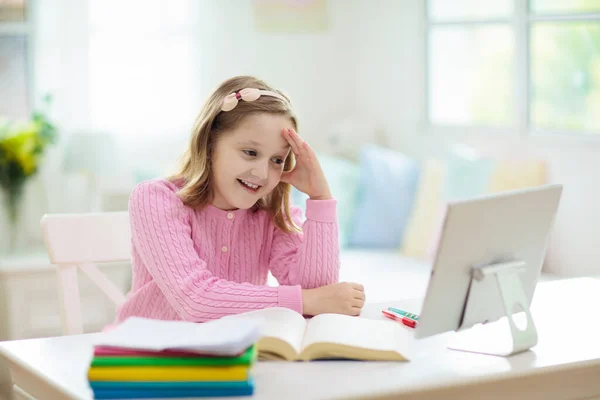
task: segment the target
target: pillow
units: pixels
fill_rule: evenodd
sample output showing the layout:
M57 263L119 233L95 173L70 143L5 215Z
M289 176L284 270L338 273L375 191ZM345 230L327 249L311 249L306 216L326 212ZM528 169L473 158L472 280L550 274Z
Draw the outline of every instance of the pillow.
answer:
M426 258L428 251L430 249L431 237L435 236L436 225L443 209L444 204L443 200L444 188L445 167L443 161L436 159L427 159L424 165L418 185L415 202L402 242L401 249L401 253L406 256L421 259Z
M546 163L541 160L528 160L504 160L496 164L491 176L488 189L488 192L495 193L504 191L520 189L542 185L547 183L546 174Z
M348 234L356 206L357 193L360 175L359 166L355 163L338 157L317 153L318 160L326 177L333 196L337 200L338 228L338 235L341 248L347 247L348 241ZM295 188L292 188L292 200L293 204L301 208L304 215L306 210L306 201L309 197Z
M434 212L433 221L433 228L427 243L427 247L423 257L429 261L433 261L438 245L446 209L446 203L450 201L467 199L479 196L485 194L488 188L494 163L492 159L481 156L471 149L464 147L455 147L450 153L446 160L446 172L443 184L444 190L443 201Z
M361 173L358 200L348 244L352 247L383 248L395 248L400 246L413 205L419 176L419 166L414 160L399 152L374 145L368 145L363 147L360 154L360 167Z
M137 184L147 180L150 180L155 179L161 177L161 176L160 172L156 170L144 169L136 169L134 172L134 182Z
M476 153L462 148L455 148L449 155L446 160L446 173L444 183L444 201L460 200L478 196L484 194L488 187L492 170L494 164L492 159L478 156Z

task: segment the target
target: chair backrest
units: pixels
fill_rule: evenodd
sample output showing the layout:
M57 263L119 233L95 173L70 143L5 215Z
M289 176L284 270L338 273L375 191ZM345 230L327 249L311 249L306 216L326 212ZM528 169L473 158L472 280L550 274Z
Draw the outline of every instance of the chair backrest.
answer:
M79 214L47 214L43 216L40 223L45 244L51 263L57 266L59 299L60 299L63 334L67 335L83 333L83 328L77 270L81 270L118 306L124 301L125 297L121 290L96 267L97 263L129 261L131 256L131 235L128 212L110 212Z

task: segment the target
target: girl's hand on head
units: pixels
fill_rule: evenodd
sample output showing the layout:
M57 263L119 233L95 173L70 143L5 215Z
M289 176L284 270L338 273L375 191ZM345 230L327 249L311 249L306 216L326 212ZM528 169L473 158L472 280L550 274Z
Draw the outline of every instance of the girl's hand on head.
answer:
M283 137L287 140L291 147L296 159L296 164L291 171L284 171L281 177L281 181L292 185L302 192L306 194L313 200L327 200L332 198L329 186L321 167L313 150L305 141L303 141L295 131L291 129L284 129L282 132Z

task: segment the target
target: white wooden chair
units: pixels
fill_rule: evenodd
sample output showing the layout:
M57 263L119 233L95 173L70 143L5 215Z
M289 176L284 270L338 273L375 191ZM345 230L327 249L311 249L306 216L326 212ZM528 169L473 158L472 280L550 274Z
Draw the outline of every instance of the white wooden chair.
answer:
M83 334L83 327L78 279L78 269L80 269L118 306L124 301L125 297L121 290L98 269L96 263L102 263L130 261L131 251L131 235L128 212L104 212L100 213L76 214L47 214L43 216L40 223L45 244L51 263L57 266L58 284L58 292L60 301L63 335Z

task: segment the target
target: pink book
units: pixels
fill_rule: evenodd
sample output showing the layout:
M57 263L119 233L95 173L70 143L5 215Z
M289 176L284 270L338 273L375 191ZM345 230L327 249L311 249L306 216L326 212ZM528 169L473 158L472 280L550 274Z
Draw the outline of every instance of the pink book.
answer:
M217 355L211 354L202 354L190 352L170 350L152 351L146 351L114 347L104 346L96 346L94 349L94 356L138 356L161 357L196 357L200 356L205 357L217 357Z

